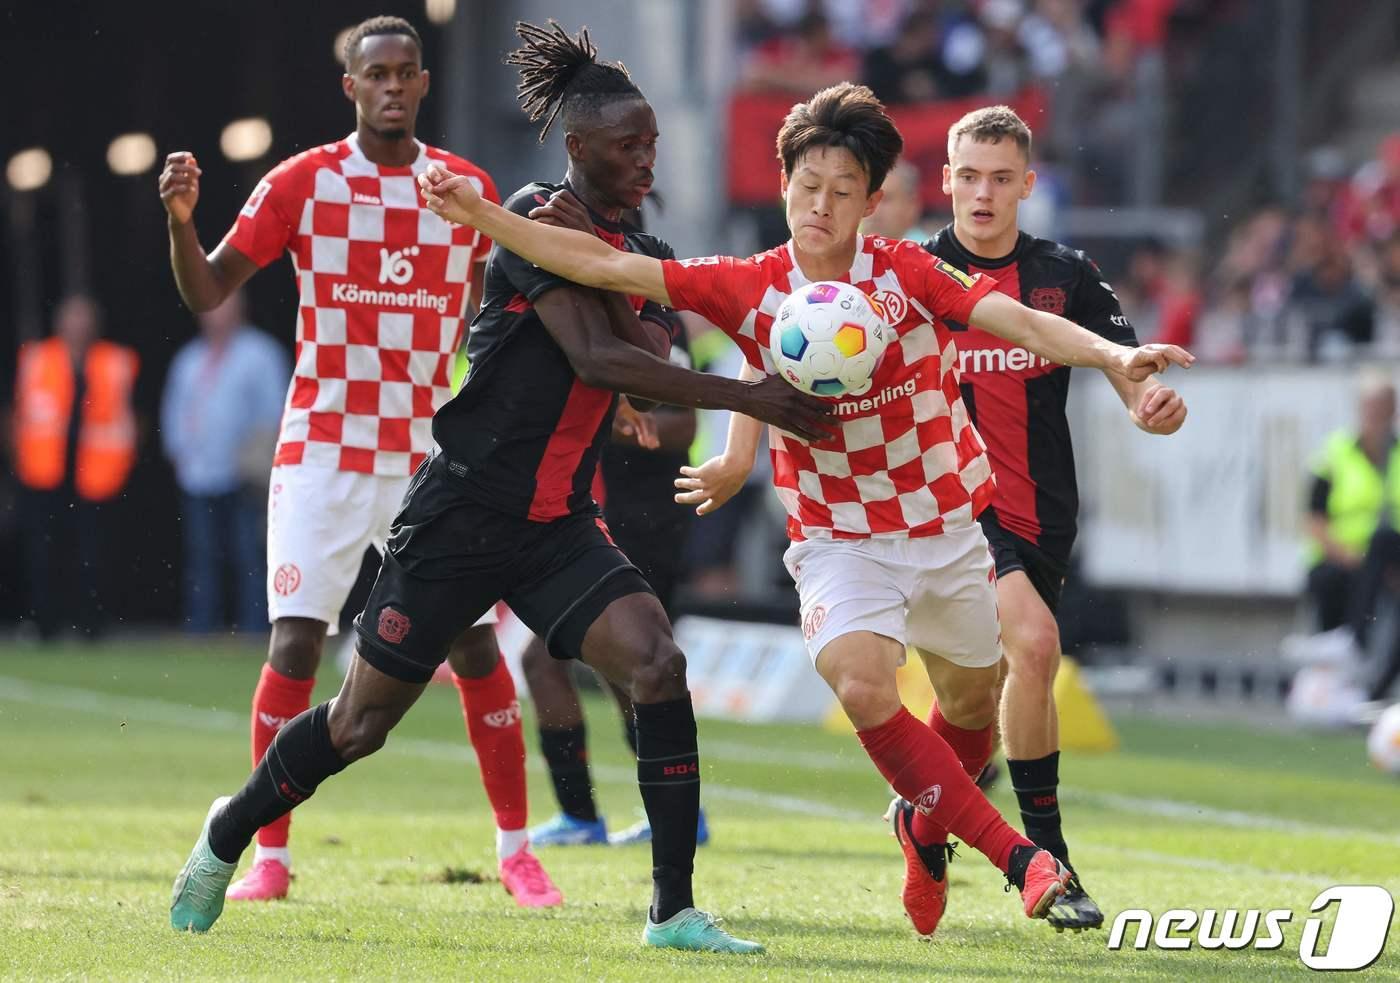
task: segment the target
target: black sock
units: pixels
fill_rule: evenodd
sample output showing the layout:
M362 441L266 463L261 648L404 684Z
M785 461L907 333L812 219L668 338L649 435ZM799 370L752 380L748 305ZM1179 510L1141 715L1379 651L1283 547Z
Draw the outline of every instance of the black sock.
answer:
M595 822L598 818L588 762L585 725L581 724L575 727L559 729L540 728L539 733L542 752L548 766L557 801L564 814L580 821Z
M244 786L210 822L209 843L215 856L226 862L236 862L259 829L287 813L310 797L324 779L341 771L347 766L331 743L328 722L330 703L323 703L296 716L279 731Z
M634 705L638 745L637 770L639 788L652 830L652 845L654 890L651 918L657 924L694 905L691 882L696 844L700 786L696 725L689 693L680 699L659 703Z
M623 714L624 738L635 757L637 752L637 726L635 718L632 714Z
M1030 760L1007 760L1013 789L1017 797L1026 836L1038 846L1051 852L1060 861L1069 867L1068 849L1063 837L1058 802L1058 771L1059 751L1041 758Z

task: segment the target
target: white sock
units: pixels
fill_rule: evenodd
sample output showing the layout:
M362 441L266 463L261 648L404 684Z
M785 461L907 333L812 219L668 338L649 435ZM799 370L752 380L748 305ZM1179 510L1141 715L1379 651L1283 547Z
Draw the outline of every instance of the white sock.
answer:
M265 847L259 844L255 846L254 865L264 860L269 859L279 861L290 871L290 852L289 847Z
M512 856L529 844L527 829L507 830L498 828L496 835L496 849L499 860L504 860Z

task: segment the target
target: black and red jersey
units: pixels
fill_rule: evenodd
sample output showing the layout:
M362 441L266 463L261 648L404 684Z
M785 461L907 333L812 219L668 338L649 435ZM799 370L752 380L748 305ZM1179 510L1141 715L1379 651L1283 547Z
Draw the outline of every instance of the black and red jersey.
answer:
M1002 527L1067 562L1077 531L1078 496L1072 445L1066 410L1071 370L977 328L950 322L959 352L960 385L965 404L988 449L997 483L993 504ZM1021 232L1012 253L993 261L967 252L948 225L924 245L929 252L968 273L985 272L997 281L996 289L1035 309L1056 313L1115 343L1137 346L1135 331L1122 311L1118 298L1097 267L1082 251Z
M547 291L573 285L497 245L492 248L486 269L482 307L468 334L469 376L459 393L438 411L433 420L433 437L449 459L449 467L477 501L503 512L544 523L589 507L600 449L609 437L616 394L582 384L534 309L534 302ZM615 247L663 259L675 258L670 246L651 235L630 231L593 213L596 233ZM526 215L564 185L539 182L519 190L504 206L517 214ZM668 326L674 312L642 298L631 298L641 317Z

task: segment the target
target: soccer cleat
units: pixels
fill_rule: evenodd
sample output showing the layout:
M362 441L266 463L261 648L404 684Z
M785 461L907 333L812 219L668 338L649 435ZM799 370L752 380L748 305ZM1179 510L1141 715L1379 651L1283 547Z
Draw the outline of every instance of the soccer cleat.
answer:
M902 898L905 910L919 936L927 938L933 935L945 910L948 889L947 862L953 855L953 847L945 843L922 845L915 840L910 826L915 808L906 800L897 796L891 803L884 818L892 823L892 830L904 853L906 865Z
M1064 894L1054 900L1045 918L1059 933L1067 929L1077 932L1101 927L1104 919L1102 911L1084 889L1076 873L1071 870Z
M625 846L650 843L652 838L651 827L648 819L643 818L625 830L608 835L608 844L615 846ZM696 846L703 846L708 843L710 836L704 810L701 808L698 813Z
M717 919L708 913L689 906L660 924L653 923L649 914L642 938L644 946L695 951L747 954L764 952L764 947L759 943L736 938L720 927Z
M1017 885L1009 873L1007 890L1014 886L1018 886L1027 918L1045 918L1053 905L1066 891L1066 886L1072 875L1069 869L1059 862L1049 851L1036 848L1024 870L1021 884ZM1017 850L1033 850L1029 845L1013 848L1013 869Z
M518 906L536 908L560 906L564 900L562 894L527 845L499 863L499 874L503 886L515 899Z
M291 877L289 869L279 860L269 858L256 862L248 873L229 888L226 896L228 900L245 901L256 901L279 900L287 896Z
M989 761L983 768L976 778L975 783L978 788L984 792L994 787L1001 777L1001 767L994 761Z
M227 888L237 864L224 862L214 855L209 845L209 827L213 816L227 804L229 797L215 799L209 810L198 840L173 885L170 920L172 927L178 931L206 932L222 913Z
M531 844L535 846L567 846L600 844L605 845L609 842L605 821L601 816L593 822L581 820L561 812L549 820L529 830L528 836Z

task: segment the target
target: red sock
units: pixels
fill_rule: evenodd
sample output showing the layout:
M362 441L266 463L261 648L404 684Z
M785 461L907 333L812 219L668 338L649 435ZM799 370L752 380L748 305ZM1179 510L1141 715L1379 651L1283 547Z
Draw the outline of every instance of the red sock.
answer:
M1008 825L965 772L955 753L943 739L901 707L897 713L881 726L857 732L857 736L877 768L899 795L915 804L916 812L927 810L942 825L989 858L1004 873L1014 846L1031 845L1029 840Z
M957 756L966 774L975 781L977 777L992 755L995 743L995 727L990 723L980 730L970 730L959 727L948 722L935 701L931 709L927 723L929 728L949 745ZM948 838L948 830L929 815L916 811L911 824L915 838L922 844L932 844L946 842Z
M477 679L454 676L471 742L478 758L483 784L495 815L497 827L502 830L524 829L528 818L524 744L520 711L514 682L502 657L490 675Z
M310 708L310 701L315 682L314 677L309 679L295 679L282 674L265 663L253 697L251 720L252 761L255 766L260 762L276 734L288 721ZM288 845L291 812L258 831L257 838L258 845L271 848L284 848Z

